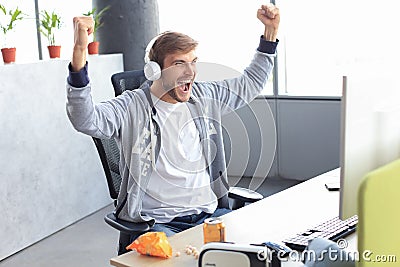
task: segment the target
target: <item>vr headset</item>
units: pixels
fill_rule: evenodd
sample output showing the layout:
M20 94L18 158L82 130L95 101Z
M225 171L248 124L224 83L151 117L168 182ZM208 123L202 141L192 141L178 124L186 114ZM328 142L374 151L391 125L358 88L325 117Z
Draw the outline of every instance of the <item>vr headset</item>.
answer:
M203 245L199 256L198 267L238 267L279 267L281 266L280 262L276 256L277 251L266 245L266 243L258 245L252 245L217 242L211 242Z

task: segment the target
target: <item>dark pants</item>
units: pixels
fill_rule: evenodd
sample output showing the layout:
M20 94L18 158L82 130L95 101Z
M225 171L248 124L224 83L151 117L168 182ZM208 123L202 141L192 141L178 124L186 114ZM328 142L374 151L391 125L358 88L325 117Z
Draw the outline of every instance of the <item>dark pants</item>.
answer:
M189 215L180 217L176 217L175 219L168 223L156 223L149 232L164 232L167 236L171 236L177 233L203 223L205 219L212 217L217 217L221 216L230 212L231 210L224 208L217 208L213 214L203 212L197 215ZM137 234L131 235L130 242L132 242L143 233L139 233Z

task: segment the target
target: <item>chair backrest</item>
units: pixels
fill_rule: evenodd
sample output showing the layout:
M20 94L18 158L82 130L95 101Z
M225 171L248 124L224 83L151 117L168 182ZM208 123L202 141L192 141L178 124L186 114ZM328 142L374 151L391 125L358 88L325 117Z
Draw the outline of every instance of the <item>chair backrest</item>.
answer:
M97 149L105 174L108 186L110 197L114 200L114 204L116 204L116 200L118 196L122 179L121 178L119 169L120 155L119 149L116 142L113 138L109 139L101 139L92 137Z
M118 146L116 142L113 138L109 139L101 139L93 137L93 140L97 149L103 168L106 178L108 186L110 196L114 201L114 205L116 205L116 200L120 191L121 179L119 168L120 158L120 152ZM132 71L127 71L113 74L111 77L111 81L113 85L115 93L115 96L121 95L123 91L128 90L133 90L139 88L146 80L143 70L134 70Z
M358 214L359 220L357 228L358 236L358 250L360 254L360 261L357 266L361 267L370 266L376 266L377 257L385 257L386 262L380 262L378 266L392 266L397 265L393 262L394 258L400 259L400 233L399 229L400 221L400 214L399 210L400 196L399 192L400 188L400 158L367 174L360 185L358 197ZM362 256L368 256L371 260L366 259ZM368 253L368 251L372 253L366 254L362 253Z
M111 81L113 85L115 93L115 96L121 95L123 91L128 90L133 90L139 88L146 80L146 78L143 70L133 70L131 71L126 71L118 73L113 74L111 77Z

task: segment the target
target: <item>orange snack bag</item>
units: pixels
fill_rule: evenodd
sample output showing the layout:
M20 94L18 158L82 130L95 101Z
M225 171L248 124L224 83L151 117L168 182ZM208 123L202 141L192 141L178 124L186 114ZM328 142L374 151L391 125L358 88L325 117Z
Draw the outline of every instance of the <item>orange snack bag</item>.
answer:
M165 258L170 258L172 255L172 249L164 232L147 232L138 237L136 240L126 247L126 249L135 250L139 253L144 255L155 256Z

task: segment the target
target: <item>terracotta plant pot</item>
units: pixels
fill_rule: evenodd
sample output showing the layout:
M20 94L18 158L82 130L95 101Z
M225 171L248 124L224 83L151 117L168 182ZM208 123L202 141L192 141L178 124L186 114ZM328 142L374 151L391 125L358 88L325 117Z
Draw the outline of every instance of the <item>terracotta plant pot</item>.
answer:
M16 54L16 48L2 48L1 51L4 63L7 64L15 62Z
M95 41L97 42L90 42L88 46L88 53L91 55L98 54L99 52L99 42Z
M48 46L48 49L50 58L60 58L60 56L61 46L60 46L50 45L52 46Z

